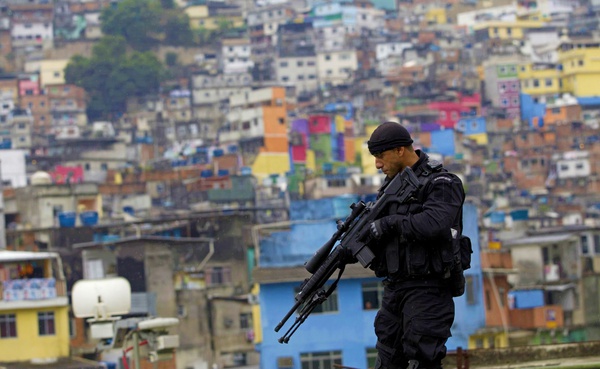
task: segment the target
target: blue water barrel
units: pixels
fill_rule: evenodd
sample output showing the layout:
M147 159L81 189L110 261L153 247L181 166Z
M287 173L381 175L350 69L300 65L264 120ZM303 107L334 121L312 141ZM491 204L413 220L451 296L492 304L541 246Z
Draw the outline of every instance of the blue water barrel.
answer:
M208 178L213 176L213 171L211 170L202 170L200 174L201 177L204 178Z
M115 362L111 362L103 361L101 362L105 367L107 369L117 369L117 364Z
M80 220L82 225L87 226L92 226L97 224L98 223L98 219L99 217L98 212L94 211L84 211L86 212L82 212L79 214Z
M74 212L60 212L58 215L59 223L60 227L75 227L76 221L76 213Z
M250 167L245 166L240 168L241 175L250 175L252 174L252 170L251 167Z
M131 206L124 206L122 210L126 213L132 216L136 215L135 214L135 209Z
M229 170L225 169L219 169L217 175L220 176L218 177L225 176L229 175Z
M219 157L224 155L224 150L222 149L217 149L213 150L213 156L215 157Z

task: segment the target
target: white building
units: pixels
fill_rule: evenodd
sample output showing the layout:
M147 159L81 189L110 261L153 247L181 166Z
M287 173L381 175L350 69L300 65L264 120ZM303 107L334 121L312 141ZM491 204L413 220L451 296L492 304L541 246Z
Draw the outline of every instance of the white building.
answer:
M404 55L405 50L411 49L414 46L408 42L387 42L383 43L377 44L375 51L377 64L377 69L380 74L384 75L392 70L402 66L406 59Z
M556 162L556 171L558 179L575 178L588 178L591 173L591 168L589 156L589 152L585 151L570 151L560 154L556 154L553 158Z
M250 41L246 39L224 39L222 42L221 55L222 67L223 73L228 74L243 73L248 71L254 64L252 60L250 59L251 53Z
M515 21L517 18L517 7L515 3L510 5L507 5L487 8L464 12L457 14L457 25L462 26L472 27L478 22L490 20Z
M354 74L358 68L358 64L356 50L339 50L341 51L322 52L317 54L317 63L319 83L323 86L327 84L338 85L352 83L354 78Z
M6 181L10 182L11 187L15 188L27 186L26 161L27 150L17 150L13 149L11 150L0 150L0 168L2 181L6 182Z
M295 57L277 58L275 67L277 80L281 85L288 87L295 87L296 92L305 91L315 91L318 87L318 81L317 56L302 56L300 57Z

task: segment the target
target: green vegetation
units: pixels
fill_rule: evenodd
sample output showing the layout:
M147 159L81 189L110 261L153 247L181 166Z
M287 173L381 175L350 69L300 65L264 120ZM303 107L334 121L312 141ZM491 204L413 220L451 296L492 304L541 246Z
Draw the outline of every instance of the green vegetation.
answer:
M121 36L105 36L94 46L91 58L76 56L72 58L65 70L65 78L68 83L77 85L85 89L89 97L87 114L90 120L109 119L120 116L126 109L126 102L129 97L142 96L158 91L161 82L165 74L164 67L154 54L147 52L134 51L128 54L125 38Z

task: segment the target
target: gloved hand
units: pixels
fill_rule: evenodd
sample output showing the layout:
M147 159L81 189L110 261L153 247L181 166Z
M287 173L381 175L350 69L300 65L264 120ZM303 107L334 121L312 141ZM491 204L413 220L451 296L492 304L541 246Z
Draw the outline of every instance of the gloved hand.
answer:
M358 262L358 261L352 254L351 250L348 248L345 247L341 249L341 257L342 263L347 264L354 264Z
M384 226L388 223L380 219L378 219L371 223L369 226L370 235L375 239L379 239L383 236L386 231L387 233L387 226L384 232Z
M359 240L364 241L371 239L379 239L386 234L391 230L391 224L392 220L389 215L387 216L376 220L370 223L366 229L360 234Z

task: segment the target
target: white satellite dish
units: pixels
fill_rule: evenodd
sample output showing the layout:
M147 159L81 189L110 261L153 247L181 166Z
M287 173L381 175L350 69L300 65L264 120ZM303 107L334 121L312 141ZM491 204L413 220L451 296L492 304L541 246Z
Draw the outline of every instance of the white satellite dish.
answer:
M92 318L96 320L109 320L114 316L128 314L131 308L131 288L128 280L122 277L116 277L114 278L87 280L80 280L75 283L72 289L72 306L75 317L80 318Z

